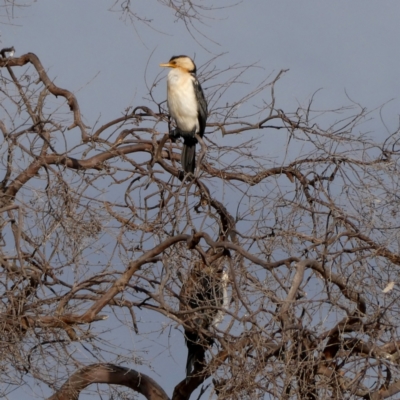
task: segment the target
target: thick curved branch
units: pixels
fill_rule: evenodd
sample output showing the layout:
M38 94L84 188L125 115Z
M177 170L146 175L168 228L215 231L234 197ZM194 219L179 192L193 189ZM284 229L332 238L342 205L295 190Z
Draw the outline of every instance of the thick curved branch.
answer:
M28 53L17 58L12 58L0 59L0 68L7 67L22 66L28 63L32 63L38 74L40 79L52 95L65 97L69 106L74 115L74 122L68 129L72 129L76 127L79 127L81 131L82 141L87 142L89 138L86 132L86 127L83 123L78 102L75 96L70 91L58 87L50 80L39 59L34 53Z
M39 157L29 165L29 167L17 176L14 181L10 183L5 192L6 196L14 197L21 188L26 183L37 174L42 167L48 165L64 165L69 168L78 170L93 169L102 170L104 167L103 163L108 160L120 156L137 152L145 152L152 153L153 149L153 145L150 143L144 143L140 144L130 145L119 148L114 148L104 152L85 160L81 160L63 155L48 155ZM169 157L168 153L164 152L162 156ZM177 170L175 175L178 175Z
M391 397L400 392L400 381L397 381L392 384L386 389L381 389L377 391L370 395L364 396L364 398L371 400L379 400Z
M148 376L131 369L111 364L94 364L79 370L73 374L55 394L48 398L48 400L78 400L81 391L91 384L96 383L114 384L128 387L144 396L149 400L169 400L167 394L157 382Z

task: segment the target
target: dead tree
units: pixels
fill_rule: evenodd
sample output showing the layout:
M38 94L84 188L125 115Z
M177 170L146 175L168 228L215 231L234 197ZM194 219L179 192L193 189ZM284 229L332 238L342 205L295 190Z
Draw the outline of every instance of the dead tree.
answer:
M52 80L34 53L10 57L5 48L0 59L2 119L1 175L0 325L2 353L0 363L2 379L1 398L17 388L34 383L42 392L31 395L53 399L78 398L82 390L104 390L92 384L108 382L110 392L137 391L149 399L187 399L204 383L217 399L275 398L284 399L377 399L393 397L400 391L399 353L398 270L400 263L398 225L399 154L398 131L378 140L358 131L368 112L355 106L332 111L330 118L313 111L313 102L292 112L275 108L275 85L285 71L237 98L224 98L227 84L234 87L249 67L237 68L235 78L230 69L215 71L212 60L199 70L210 111L205 138L207 148L195 179L179 180L182 143L169 140L164 90L153 84L152 104L140 105L94 130L84 124L77 96ZM184 333L195 331L200 354L187 380L184 373L169 398L162 386L171 377L143 374L140 364L149 362L129 341L113 342L131 332L145 348L156 339L170 346L170 353L184 349ZM219 302L193 302L181 288L189 276L195 279L221 261L217 273L228 275L227 288ZM200 315L218 317L218 323L197 323ZM167 340L171 331L178 332L179 340ZM151 333L146 333L149 314L152 318ZM201 272L190 275L194 265L201 266ZM151 362L154 369L165 354Z

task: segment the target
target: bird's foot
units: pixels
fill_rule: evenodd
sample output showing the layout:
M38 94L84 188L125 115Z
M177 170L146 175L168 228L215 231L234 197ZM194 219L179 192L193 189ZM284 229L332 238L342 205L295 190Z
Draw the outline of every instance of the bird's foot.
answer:
M180 132L179 128L177 128L175 129L170 131L169 135L170 139L174 142L181 137L181 130Z
M195 177L195 175L194 174L190 172L186 173L185 171L181 170L179 170L178 173L178 178L180 181L184 181L184 180L188 181L192 181Z

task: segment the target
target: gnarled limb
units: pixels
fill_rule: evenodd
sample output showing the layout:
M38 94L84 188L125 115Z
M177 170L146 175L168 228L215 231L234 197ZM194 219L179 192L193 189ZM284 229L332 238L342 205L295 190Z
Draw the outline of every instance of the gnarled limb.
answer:
M70 125L68 129L70 130L76 127L80 129L83 142L87 142L89 138L86 131L86 127L82 121L79 105L75 95L68 90L60 88L53 83L48 76L39 59L34 53L27 53L27 54L14 58L6 58L0 59L0 68L6 67L9 68L16 66L22 66L28 63L32 63L38 74L40 79L48 90L55 96L61 96L65 98L70 108L74 115L74 121L72 125Z
M169 400L169 397L158 383L148 376L131 369L111 364L93 364L76 371L55 394L46 400L78 400L80 392L88 386L94 383L112 384L125 386L145 396L147 400Z

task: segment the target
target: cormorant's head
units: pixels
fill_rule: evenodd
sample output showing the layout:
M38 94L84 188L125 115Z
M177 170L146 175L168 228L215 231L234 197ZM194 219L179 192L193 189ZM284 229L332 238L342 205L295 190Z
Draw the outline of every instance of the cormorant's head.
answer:
M179 55L181 56L174 56L170 59L168 63L163 63L159 65L162 67L179 68L190 73L196 73L196 66L192 59L190 57L183 55Z

